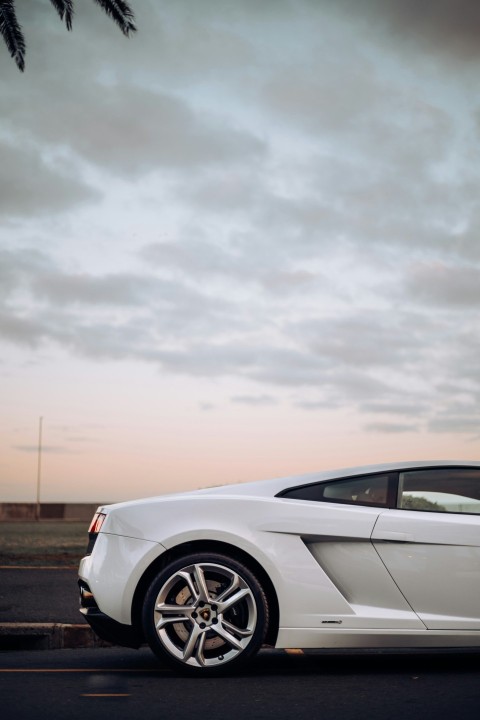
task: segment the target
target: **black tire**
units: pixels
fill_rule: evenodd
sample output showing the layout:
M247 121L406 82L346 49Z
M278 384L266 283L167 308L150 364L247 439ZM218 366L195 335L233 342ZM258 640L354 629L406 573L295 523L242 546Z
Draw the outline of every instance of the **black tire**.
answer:
M199 552L174 560L161 570L150 585L145 598L142 615L143 629L149 646L161 661L177 669L199 676L218 674L238 668L255 655L262 645L268 625L269 613L267 599L260 583L251 571L236 560L225 555L208 552L204 553Z

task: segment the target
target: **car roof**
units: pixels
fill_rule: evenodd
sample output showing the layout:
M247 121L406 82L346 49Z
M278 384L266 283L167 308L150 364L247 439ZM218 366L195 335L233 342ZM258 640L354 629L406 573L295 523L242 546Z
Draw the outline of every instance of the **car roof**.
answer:
M220 486L194 491L195 494L232 495L273 496L285 489L325 481L360 475L407 470L446 467L444 468L463 467L480 468L480 462L474 461L408 461L393 463L386 463L343 468L280 478Z
M148 497L100 506L97 511L111 510L123 507L130 507L154 501L172 500L185 498L204 497L223 497L227 498L246 497L271 498L287 489L315 483L361 475L407 470L445 467L480 468L480 462L474 461L453 461L415 461L367 465L337 469L285 477L264 480L211 487L179 493L159 495L155 497Z

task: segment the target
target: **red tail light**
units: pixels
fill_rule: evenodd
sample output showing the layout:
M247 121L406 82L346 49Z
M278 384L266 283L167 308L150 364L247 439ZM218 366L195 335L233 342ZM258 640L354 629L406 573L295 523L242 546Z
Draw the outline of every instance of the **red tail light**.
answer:
M106 515L105 513L95 513L91 523L88 530L89 535L93 534L97 534L99 533L104 521L105 521Z

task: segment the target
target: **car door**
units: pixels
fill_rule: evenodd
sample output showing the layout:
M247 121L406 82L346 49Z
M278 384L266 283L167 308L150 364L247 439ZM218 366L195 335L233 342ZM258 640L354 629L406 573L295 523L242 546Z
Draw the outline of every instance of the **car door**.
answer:
M398 509L385 510L379 515L372 533L372 542L393 579L410 605L427 628L433 630L480 630L480 470L472 468L438 468L399 473Z
M325 575L319 581L319 592L316 601L313 591L309 591L307 599L309 604L318 602L318 606L303 613L310 624L324 629L337 626L358 630L373 629L426 630L424 625L405 599L390 575L371 541L371 536L379 515L396 501L397 487L397 473L378 473L371 475L354 476L294 488L283 492L282 497L291 501L302 501L297 505L293 503L284 508L287 519L282 518L281 529L299 536ZM269 529L277 529L270 524Z

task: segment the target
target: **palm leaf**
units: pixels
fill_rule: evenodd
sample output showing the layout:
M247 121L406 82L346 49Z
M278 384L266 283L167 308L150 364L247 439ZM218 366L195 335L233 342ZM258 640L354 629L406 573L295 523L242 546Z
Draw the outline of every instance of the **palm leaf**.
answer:
M5 42L11 56L15 61L19 69L23 72L25 65L25 41L22 29L17 20L15 12L14 0L2 0L0 3L0 32Z
M125 35L128 36L130 32L136 32L136 27L134 21L134 14L126 1L122 0L94 0L97 4L101 6L108 16L112 18L120 28Z
M54 6L62 20L66 19L65 20L66 26L69 31L72 30L72 25L74 10L73 4L73 0L51 0L52 5Z

